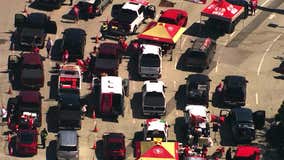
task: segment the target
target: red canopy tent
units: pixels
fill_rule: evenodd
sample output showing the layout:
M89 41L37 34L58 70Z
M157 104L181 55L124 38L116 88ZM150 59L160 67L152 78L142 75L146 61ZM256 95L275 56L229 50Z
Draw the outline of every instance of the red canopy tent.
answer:
M242 6L235 5L231 4L224 0L213 0L211 4L210 4L205 8L201 11L201 16L205 16L210 18L222 20L228 22L232 22L241 15L244 11L244 7Z

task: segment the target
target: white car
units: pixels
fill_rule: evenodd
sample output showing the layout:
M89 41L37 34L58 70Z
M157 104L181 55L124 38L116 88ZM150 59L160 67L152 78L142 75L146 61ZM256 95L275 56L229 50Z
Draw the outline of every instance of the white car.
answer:
M166 121L160 119L154 118L150 119L148 119L144 121L145 122L140 125L143 127L144 140L147 141L154 141L156 140L166 142L168 139L168 130L170 126Z

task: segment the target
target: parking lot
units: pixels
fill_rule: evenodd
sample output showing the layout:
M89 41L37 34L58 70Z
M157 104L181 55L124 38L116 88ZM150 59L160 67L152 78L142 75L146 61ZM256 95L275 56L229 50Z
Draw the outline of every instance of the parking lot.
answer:
M217 40L217 50L211 67L203 72L211 78L210 100L216 87L223 78L227 75L244 75L248 81L246 105L254 111L259 110L266 110L267 121L274 116L283 100L284 84L280 75L272 70L280 65L281 61L281 57L284 58L284 42L283 27L273 28L268 26L269 23L276 23L283 26L283 11L284 5L282 0L259 0L260 9L258 9L256 15L241 21L232 34L218 35ZM130 79L130 96L126 98L125 105L126 108L124 117L119 117L118 122L103 120L99 117L95 119L90 117L83 119L82 128L79 132L80 138L80 159L87 160L100 159L100 143L103 133L108 132L121 132L126 135L127 153L127 159L133 159L132 139L142 130L141 124L145 119L141 114L141 89L143 81L134 79L128 72L130 59L125 58L120 65L119 76ZM185 95L185 79L191 72L180 70L178 66L181 55L192 45L191 41L200 36L194 29L193 25L200 23L200 11L208 4L198 4L187 1L179 0L172 0L175 4L174 8L184 9L188 12L189 19L187 25L187 29L182 37L177 43L176 47L173 53L172 62L167 56L163 57L163 67L161 80L165 83L167 87L166 91L167 113L163 118L171 125L168 139L182 141L184 135L182 135L183 128L182 123L183 112L181 108ZM26 1L6 0L2 0L0 15L0 52L2 56L0 59L0 89L1 91L0 96L1 104L5 106L9 97L16 96L18 92L13 90L12 96L6 93L10 86L7 71L6 73L8 55L13 54L9 49L11 32L14 32L14 14L23 11L25 5L29 5ZM107 7L101 16L89 21L80 20L78 24L64 20L60 17L71 10L71 6L63 5L59 10L49 11L42 11L32 8L28 8L28 12L44 12L57 22L58 29L57 34L50 36L54 41L62 37L61 32L70 27L78 27L84 29L87 33L87 42L85 50L85 58L92 50L93 46L98 46L94 39L99 33L99 29L103 21L111 19L111 6ZM57 102L50 96L52 91L47 84L50 81L53 74L49 72L52 66L55 66L55 61L46 58L44 62L45 72L45 85L40 91L44 97L43 102L43 123L42 128L47 127L47 123L54 123L52 115L56 107ZM7 160L21 159L38 160L46 159L51 160L55 160L56 140L56 133L49 132L47 144L47 149L38 149L38 154L32 157L25 157L21 158L8 156L8 151L6 137L1 134L0 141L0 159ZM264 149L263 152L267 160L271 159L272 154L264 152L267 150L264 140L264 131L259 131L255 143ZM212 150L221 144L225 146L233 146L229 139L221 140L219 134L217 134L217 140ZM161 10L165 10L168 7L159 7L160 0L150 0L151 3L157 6L157 19ZM82 98L85 98L90 92L88 83L83 83ZM214 114L219 114L220 108L214 107L209 103L209 110ZM97 122L98 132L91 132L94 128L94 122ZM142 32L147 24L143 24L139 27L138 32ZM8 129L4 126L0 126L0 132L3 133ZM46 57L46 49L41 49L40 54ZM136 38L136 34L127 38L128 42ZM122 0L114 0L113 4L125 2ZM97 150L92 149L95 142L97 145ZM14 51L15 55L20 52ZM277 156L272 159L277 160ZM269 10L266 8L274 8Z

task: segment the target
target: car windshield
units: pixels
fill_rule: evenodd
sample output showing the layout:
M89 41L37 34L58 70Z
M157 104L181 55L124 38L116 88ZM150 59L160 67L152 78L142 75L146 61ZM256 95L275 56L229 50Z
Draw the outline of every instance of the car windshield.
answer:
M144 54L146 55L142 55L141 60L140 62L142 67L160 67L160 60L158 55L150 54Z
M31 144L33 142L35 135L34 133L21 133L20 135L20 139L21 143L27 144Z
M64 151L77 151L77 147L75 146L61 146L60 145L59 150Z
M163 131L153 130L155 131L148 131L147 133L147 137L158 138L165 138L165 135Z
M23 68L28 69L37 69L41 68L41 65L37 64L25 64L24 63Z
M144 103L145 105L154 106L164 106L165 100L163 94L158 92L148 92L145 96Z
M159 22L171 24L173 24L177 25L177 21L176 23L175 19L173 19L165 17L160 17L158 21Z
M205 52L190 51L192 52L189 52L188 56L192 58L203 58L201 59L206 58L206 54L203 53Z
M118 21L120 21L120 22L129 24L135 20L138 16L136 12L132 10L126 9L122 9L119 15L118 16Z

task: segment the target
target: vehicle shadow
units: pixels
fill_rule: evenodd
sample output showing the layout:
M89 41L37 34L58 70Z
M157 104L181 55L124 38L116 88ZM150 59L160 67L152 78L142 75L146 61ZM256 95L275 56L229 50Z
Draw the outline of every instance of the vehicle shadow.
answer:
M132 99L130 101L131 108L132 110L132 114L133 118L143 119L145 118L142 114L142 93L140 92L136 92L138 93L134 93Z
M46 160L56 160L57 159L56 156L56 151L57 141L56 140L52 140L51 142L50 140L48 147L47 145L46 154Z
M174 132L176 135L176 140L181 143L186 144L187 142L186 128L184 121L184 117L176 117L174 127Z
M273 68L273 71L277 73L284 74L284 61L282 61L278 67Z
M50 106L47 112L46 118L47 128L48 132L57 133L58 131L58 111L57 106Z
M184 110L184 107L185 109L187 103L186 98L186 86L187 85L183 84L179 86L178 90L175 95L176 104L176 108L179 110Z
M50 77L50 81L48 83L49 88L50 86L49 99L55 99L55 101L58 97L58 75L51 75Z
M61 60L62 55L61 54L61 49L62 39L59 39L55 40L55 41L51 51L51 60Z
M197 37L201 37L205 38L210 37L212 39L216 40L221 36L225 35L225 32L217 28L216 29L216 25L207 20L206 22L205 20L205 24L199 23L194 23L183 33L186 35L194 36Z
M133 152L132 153L128 153L127 156L128 154L127 158L128 156L129 158L130 154L133 154L133 157L136 157L135 150L136 146L136 142L143 141L143 132L141 131L137 131L139 132L135 132L132 140L131 145L133 149Z
M96 140L96 145L95 154L98 160L99 158L99 160L103 159L103 140L98 140L97 142Z
M226 118L224 123L220 126L219 131L221 140L220 143L223 146L236 146L236 144L233 139L232 132L230 127L229 120Z
M271 12L280 14L284 14L284 9L282 9L270 8L259 6L257 6L257 9L259 9L263 11Z

